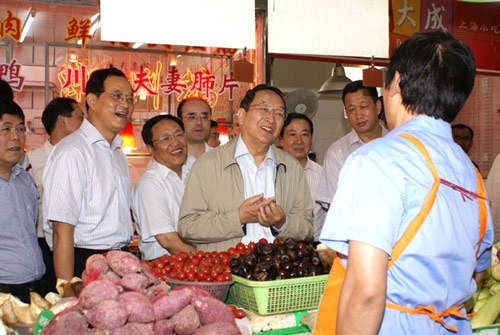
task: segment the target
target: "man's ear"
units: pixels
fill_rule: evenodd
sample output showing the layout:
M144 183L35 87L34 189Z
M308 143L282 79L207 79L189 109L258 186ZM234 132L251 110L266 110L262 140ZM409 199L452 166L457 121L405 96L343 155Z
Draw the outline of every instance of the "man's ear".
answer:
M239 121L240 126L243 125L243 121L246 114L246 110L243 108L239 108L236 114L238 118L238 123Z
M376 103L377 115L380 115L382 106L381 107L381 103L380 99L377 99Z
M88 93L86 97L86 102L89 106L89 110L90 109L94 110L94 107L97 99L97 95L93 93Z
M56 123L60 123L63 128L66 124L66 121L64 116L60 115L58 115L57 118Z
M146 145L147 148L149 153L152 155L153 154L153 150L154 150L152 146L153 145L148 145L150 144Z
M401 79L398 71L395 71L394 77L390 85L390 95L393 96L401 93L400 84Z

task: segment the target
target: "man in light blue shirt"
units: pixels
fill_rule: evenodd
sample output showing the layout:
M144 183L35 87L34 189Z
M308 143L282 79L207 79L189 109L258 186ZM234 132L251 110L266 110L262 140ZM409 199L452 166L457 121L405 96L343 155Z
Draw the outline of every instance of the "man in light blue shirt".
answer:
M38 244L36 232L36 222L38 213L36 187L30 175L17 163L23 154L26 135L25 120L23 111L16 103L10 100L0 100L0 203L2 203L2 214L0 218L0 283L0 292L11 293L29 303L29 290L37 290L42 294L43 284L40 280L45 272L41 249Z

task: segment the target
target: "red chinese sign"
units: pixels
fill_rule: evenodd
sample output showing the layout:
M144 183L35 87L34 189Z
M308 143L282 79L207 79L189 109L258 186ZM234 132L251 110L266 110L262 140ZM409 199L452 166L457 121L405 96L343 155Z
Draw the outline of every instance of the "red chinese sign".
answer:
M97 68L90 68L86 65L79 62L77 62L70 65L63 65L57 76L58 81L61 85L60 94L62 96L74 98L76 101L81 102L82 98L82 93L85 94L85 86L90 76Z
M0 20L0 36L2 39L6 36L10 36L11 38L17 42L19 42L21 35L21 21L18 17L14 16L12 12L8 10L6 12L7 16L4 20Z
M12 89L19 92L22 91L24 83L25 78L22 76L20 76L20 70L21 66L16 59L12 59L9 64L0 64L0 78L8 82Z
M160 92L166 95L177 94L177 101L195 97L204 99L211 107L215 106L218 100L218 96L228 91L228 96L229 100L233 100L235 92L240 86L238 81L234 80L232 72L230 75L223 74L220 88L216 89L217 77L209 72L204 66L198 71L192 72L188 67L183 75L179 73L176 67L171 67L168 71L164 82L160 84L161 72L163 65L161 61L157 61L154 69L141 64L139 72L131 71L128 77L134 93L142 97L148 95L153 97L153 109L159 110ZM57 76L61 88L60 93L61 96L71 97L80 102L85 91L85 85L92 72L98 69L97 67L90 68L86 65L80 62L76 62L69 65L63 65Z
M91 23L90 19L84 19L78 20L73 16L72 19L67 22L67 35L63 40L67 42L73 40L82 40L82 48L85 48L87 40L91 40L94 38L89 34L90 28L90 23Z

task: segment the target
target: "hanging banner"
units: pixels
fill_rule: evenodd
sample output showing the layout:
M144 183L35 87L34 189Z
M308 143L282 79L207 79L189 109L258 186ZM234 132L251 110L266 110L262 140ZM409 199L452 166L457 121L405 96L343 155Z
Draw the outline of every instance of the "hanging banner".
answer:
M20 75L21 66L16 59L12 59L10 63L4 63L0 64L0 79L7 81L13 90L18 92L22 91L24 84L25 77Z

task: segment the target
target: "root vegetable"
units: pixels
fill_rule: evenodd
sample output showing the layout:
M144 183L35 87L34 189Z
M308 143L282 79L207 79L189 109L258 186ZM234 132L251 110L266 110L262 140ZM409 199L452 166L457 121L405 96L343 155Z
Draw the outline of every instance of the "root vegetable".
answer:
M160 282L160 283L149 287L147 290L147 294L150 299L161 296L162 295L168 294L169 290L169 286L164 282Z
M170 320L161 320L156 322L154 326L154 335L172 335L174 330L175 325L173 321L169 319Z
M193 304L198 300L203 297L213 297L213 295L207 290L201 287L193 286L180 286L173 289L172 290L172 291L176 291L188 289L192 292L191 304Z
M139 259L130 253L118 250L110 250L106 255L106 259L110 267L115 273L121 277L129 273L134 273L141 272L141 265Z
M133 334L148 335L153 335L153 325L148 323L149 324L139 323L135 323L131 322L133 323L128 323L125 325L119 328L117 328L111 331L110 335L129 335Z
M192 295L191 290L181 290L177 291L173 291L166 295L163 295L152 300L154 312L155 320L157 321L163 319L168 318L172 316L183 308L190 303Z
M106 279L111 281L115 283L119 283L121 279L117 274L112 271L108 271L107 273L103 274L102 274L97 278L101 280Z
M97 280L88 284L82 291L78 302L78 306L83 309L89 309L93 307L103 300L112 299L116 299L120 292L121 287L118 286L114 283L108 280Z
M152 284L152 282L149 278L142 274L138 273L130 273L123 276L123 277L120 281L120 285L126 289L132 291L142 291Z
M128 312L124 307L120 305L118 301L114 300L104 300L91 309L86 312L85 316L86 320L93 326L97 328L104 329L114 329L122 326L126 323L128 316Z
M87 273L90 277L94 276L98 277L99 275L104 274L109 271L109 266L105 256L101 254L94 254L87 258L86 263L85 269Z
M61 313L58 317L51 320L47 326L42 329L41 335L65 335L69 334L76 335L85 335L88 333L87 329L88 325L85 319L81 314L76 311L70 311L66 313Z
M229 323L211 323L213 324L206 325L201 327L194 332L194 335L235 335L239 333L239 329L234 325Z
M194 306L198 314L203 325L219 322L224 322L228 323L235 324L235 320L234 316L232 312L223 302L218 300L215 298L203 297L194 303Z
M153 306L149 300L146 295L136 292L124 292L119 296L117 301L126 309L129 315L127 320L130 322L135 322L146 323L154 321L154 315Z
M171 320L175 323L175 327L174 329L176 334L183 335L188 335L194 332L196 329L200 327L200 321L197 313L193 306L188 305L173 316Z

